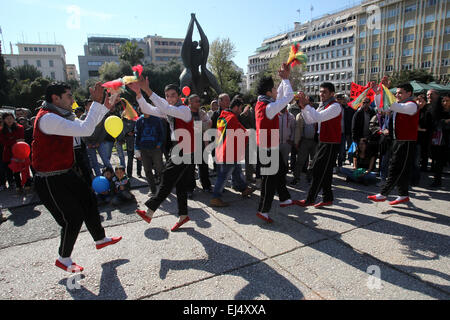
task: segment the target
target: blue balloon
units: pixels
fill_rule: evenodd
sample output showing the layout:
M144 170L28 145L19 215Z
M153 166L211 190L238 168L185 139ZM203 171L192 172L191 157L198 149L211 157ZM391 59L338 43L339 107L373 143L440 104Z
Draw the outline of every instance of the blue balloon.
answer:
M99 176L95 178L92 183L92 187L96 193L100 193L99 194L104 192L109 191L110 187L110 183L108 179L107 178L102 176Z

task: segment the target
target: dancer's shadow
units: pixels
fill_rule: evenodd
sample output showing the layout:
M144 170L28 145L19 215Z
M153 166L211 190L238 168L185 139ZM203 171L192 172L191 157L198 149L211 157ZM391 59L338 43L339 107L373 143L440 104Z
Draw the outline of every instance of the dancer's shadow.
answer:
M70 278L63 279L59 281L59 284L65 286L67 291L68 291L74 300L125 300L127 296L123 287L117 275L117 271L116 269L120 266L129 262L129 259L120 259L109 262L102 264L102 269L103 269L100 282L100 290L98 295L93 293L81 285L80 289L76 289L76 287L71 290L69 284L67 283L73 280ZM81 279L85 279L85 276L81 274Z
M178 232L184 232L198 241L202 244L208 256L206 259L181 260L175 260L161 259L160 278L165 280L170 270L190 270L188 269L200 270L220 276L223 275L232 275L243 278L248 284L235 295L234 299L241 300L251 300L263 295L271 299L290 299L295 300L304 298L303 294L297 287L271 267L257 258L245 252L225 244L216 241L204 235L192 228L185 228ZM150 229L145 235L152 240L163 240L168 238L168 232L162 229ZM239 269L239 263L248 265Z
M25 206L23 207L15 208L11 208L7 209L11 212L11 214L8 218L8 220L13 222L14 226L19 227L23 226L29 222L27 221L38 218L41 214L41 210L40 212L35 206L29 207L31 206Z
M360 214L354 211L348 211L335 208L329 208L323 207L320 212L314 213L315 217L320 216L349 224L380 234L387 234L397 238L400 243L408 248L403 251L407 259L414 260L436 260L441 256L445 257L450 255L450 247L441 244L450 243L450 237L442 234L426 231L393 221L387 220L380 221L379 223L370 223L365 225L368 221L366 215ZM322 243L312 246L314 249L333 257L365 273L367 266L367 255L356 250L341 239L341 234L330 230L319 228L313 220L308 219L308 226L320 233L329 235L330 231L335 235L330 237L336 240L335 245L322 245ZM408 290L421 292L418 288L417 283L413 280L403 277L399 278L394 272L387 276L385 271L383 280ZM437 276L447 280L449 276L438 270L423 268L421 272ZM402 265L398 265L398 267L409 272L414 272L414 266ZM438 292L430 290L427 294L435 298L443 298ZM445 290L448 287L422 279L421 280L434 286L437 286ZM301 240L301 236L296 231L289 234L293 239ZM419 252L427 252L431 254L431 257L425 256ZM329 214L329 212L342 214L339 216ZM351 250L338 250L339 247L350 249ZM303 219L304 214L300 214L300 219Z

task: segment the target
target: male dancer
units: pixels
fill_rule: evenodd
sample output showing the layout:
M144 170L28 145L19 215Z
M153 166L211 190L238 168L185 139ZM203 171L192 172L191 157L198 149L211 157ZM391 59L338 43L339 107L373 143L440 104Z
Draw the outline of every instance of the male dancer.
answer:
M171 156L167 162L163 171L160 188L156 195L152 196L145 204L148 208L148 211L137 210L138 215L148 223L150 223L154 213L168 196L175 185L177 197L179 220L171 230L172 232L177 230L184 224L190 220L188 215L187 200L187 192L190 179L188 175L192 173L194 146L194 126L192 114L190 108L181 102L181 91L177 85L168 85L165 89L165 94L166 100L160 97L150 89L148 79L141 78L139 81L128 85L130 89L134 91L141 110L144 114L148 114L165 119L169 122L172 140L178 143L182 148L183 157L188 155L189 161L177 164L179 161L174 162L173 147L171 151ZM175 130L184 129L190 138L190 142L183 141L183 136L177 137ZM154 106L149 104L142 96L141 89L147 95L154 104Z
M46 99L36 117L32 145L32 165L36 171L35 178L35 188L42 202L62 228L59 252L60 257L56 260L55 265L63 270L73 273L84 271L82 267L71 261L71 254L83 222L96 243L96 248L100 249L118 242L123 237L107 238L101 223L95 195L90 186L73 170L74 160L73 137L79 137L90 136L97 125L111 108L107 97L103 106L102 102L104 93L100 83L96 84L94 89L90 88L91 97L94 101L84 121L78 120L72 112L73 99L70 87L63 83L53 83L46 88Z
M413 87L409 84L402 84L397 87L397 103L394 103L389 107L393 114L390 118L389 125L389 134L392 134L393 139L393 143L391 151L392 155L390 160L387 180L380 193L368 197L368 199L377 202L383 202L387 200L387 197L394 187L397 186L399 191L399 197L394 201L390 202L390 205L396 205L410 201L408 193L412 163L414 160L416 143L418 135L419 113L419 109L413 97ZM375 104L380 105L380 87L373 83L373 88L377 94L375 98ZM388 78L384 77L381 83L388 85Z
M265 150L272 160L267 164L262 164L262 183L261 196L257 213L257 217L269 223L274 222L268 215L276 192L278 193L280 201L280 207L285 207L293 205L298 205L300 201L292 200L286 186L286 178L287 168L280 152L279 147L279 114L292 100L294 96L289 79L290 73L290 67L283 63L278 73L282 81L276 91L272 77L264 77L259 80L257 88L258 97L258 101L255 107L256 126L257 144L261 150ZM275 174L266 174L264 168L272 167L273 161L273 157L278 157L279 168Z
M320 96L321 102L317 111L309 105L309 100L302 91L299 95L299 103L302 110L302 116L307 124L318 123L319 138L319 142L312 166L312 182L306 200L302 200L300 205L304 207L315 205L315 207L330 206L334 200L331 186L332 182L333 168L335 164L341 141L342 133L341 129L342 111L341 105L335 100L335 88L332 83L326 82L320 85ZM314 204L317 196L321 189L323 190L323 201L317 204Z

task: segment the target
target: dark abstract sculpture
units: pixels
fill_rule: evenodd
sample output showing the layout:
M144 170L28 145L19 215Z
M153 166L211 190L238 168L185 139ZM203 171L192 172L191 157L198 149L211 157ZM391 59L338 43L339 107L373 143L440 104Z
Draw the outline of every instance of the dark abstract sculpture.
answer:
M191 90L191 94L196 94L203 97L205 91L209 87L213 88L217 94L223 93L214 75L207 69L206 65L208 60L209 50L209 43L207 38L196 18L195 14L191 14L191 18L186 37L184 41L181 53L182 58L185 68L180 76L180 87L183 88L187 85ZM192 36L195 23L200 34L200 42L192 41Z

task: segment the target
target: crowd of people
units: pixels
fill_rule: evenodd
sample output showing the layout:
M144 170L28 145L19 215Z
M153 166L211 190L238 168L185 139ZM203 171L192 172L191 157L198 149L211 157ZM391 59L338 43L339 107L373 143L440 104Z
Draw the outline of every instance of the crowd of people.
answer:
M320 102L302 93L294 94L289 80L290 68L283 63L278 73L282 80L277 89L271 76L259 79L257 88L258 100L246 106L241 96L232 97L224 92L211 102L209 110L201 106L201 98L195 93L182 102L180 88L176 85L167 85L164 99L150 89L148 79L141 78L127 87L136 94L135 110L139 113L138 119L130 119L124 109L124 102L119 98L111 103L98 84L90 90L92 96L73 112L71 108L73 101L69 85L58 83L50 85L46 94L46 100L34 118L28 109L16 109L15 114L3 113L0 125L0 190L13 189L20 193L29 191L33 186L44 204L63 229L57 266L69 272L80 272L82 268L71 261L70 255L82 222L86 224L99 249L117 242L122 238L107 238L98 218L98 205L110 203L116 206L136 200L130 190L130 180L133 176L135 164L138 178L144 173L150 192L146 210L136 211L149 224L155 212L175 187L177 199L179 220L171 230L175 231L189 221L187 199L194 197L197 176L204 192L211 193L210 207L223 207L231 205L222 199L223 191L230 178L233 188L245 197L250 196L258 187L261 191L259 205L255 210L258 218L271 223L270 212L275 194L279 195L280 207L332 206L334 199L332 188L333 173L345 176L347 183L358 183L381 188L379 193L368 198L374 201L385 201L395 186L399 188L399 196L391 205L409 202L408 191L410 186L437 188L442 187L442 173L449 160L450 136L450 94L440 95L434 89L414 97L410 84L399 85L397 89L397 102L386 112L379 108L379 91L374 83L375 99L365 98L361 107L355 111L349 105L349 97L342 93L336 93L333 84L325 82L320 87ZM19 173L9 168L13 158L12 145L22 140L32 146L30 155L32 176L24 182ZM205 133L208 129L215 129L215 148L209 151L213 166L209 166L208 158L194 163L195 148L205 149L210 141L203 141L199 147L194 142L195 132ZM125 128L116 139L105 130L105 120L112 115L120 116ZM309 184L309 189L305 200L293 200L286 185L297 189L304 173ZM109 190L95 195L91 187L93 179L98 176L105 176L110 184ZM238 138L227 134L232 130L255 131L257 136L245 136L244 148L239 148ZM255 139L254 144L271 157L269 162L261 160L259 152L249 151L250 139ZM189 161L177 162L173 157L175 146L184 144L180 155ZM425 186L420 173L429 171L434 175L433 184ZM176 129L185 129L192 139L188 145L176 133ZM114 147L121 163L113 169L111 158ZM71 190L86 189L79 199L70 199ZM321 190L323 194L322 202L315 202ZM294 177L290 182L286 181L289 170ZM271 171L274 159L278 159L276 169ZM250 161L256 155L256 163Z

